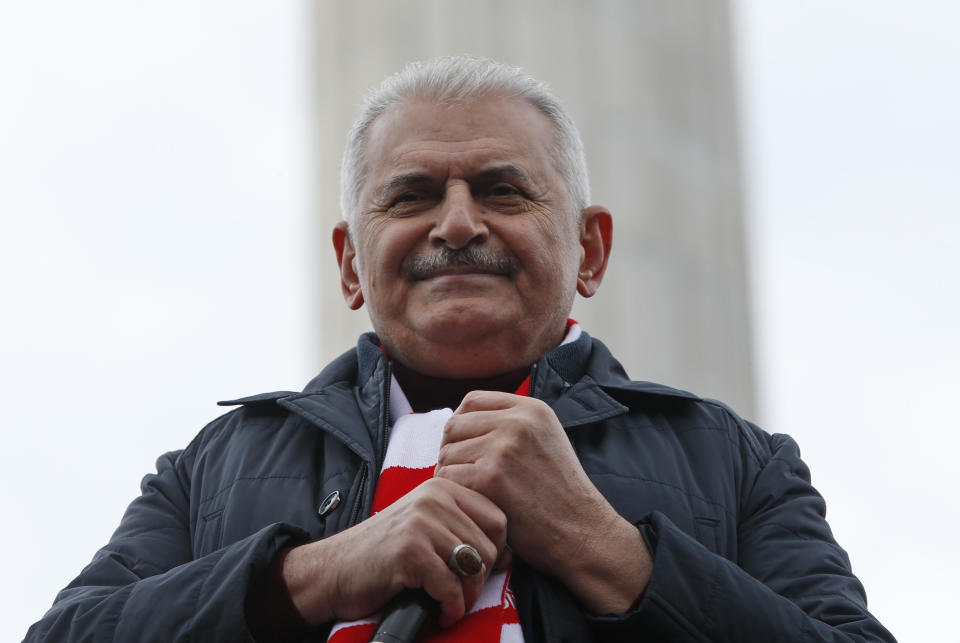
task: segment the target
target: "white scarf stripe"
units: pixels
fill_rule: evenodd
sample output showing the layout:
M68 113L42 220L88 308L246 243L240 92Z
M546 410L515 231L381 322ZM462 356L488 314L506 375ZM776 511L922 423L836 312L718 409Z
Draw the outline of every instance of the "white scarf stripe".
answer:
M435 466L446 421L454 414L451 409L439 409L422 414L406 414L397 418L392 428L383 466L384 471L393 467L416 469Z

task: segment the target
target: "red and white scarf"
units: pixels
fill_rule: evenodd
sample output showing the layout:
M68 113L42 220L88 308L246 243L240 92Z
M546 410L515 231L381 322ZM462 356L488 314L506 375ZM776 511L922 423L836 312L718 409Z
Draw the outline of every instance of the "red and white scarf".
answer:
M432 477L436 464L445 423L453 414L453 410L446 408L423 413L415 413L395 378L391 382L390 412L395 421L391 429L383 466L376 488L372 508L372 515L382 510L423 482ZM484 584L478 599L462 620L450 628L434 631L420 639L425 643L444 643L458 641L481 643L523 643L523 637L515 602L509 580L510 570L492 573ZM379 613L358 620L336 622L328 638L328 643L366 643L372 635L380 618ZM574 341L580 336L580 326L570 319L564 344ZM515 393L519 395L529 395L529 377Z

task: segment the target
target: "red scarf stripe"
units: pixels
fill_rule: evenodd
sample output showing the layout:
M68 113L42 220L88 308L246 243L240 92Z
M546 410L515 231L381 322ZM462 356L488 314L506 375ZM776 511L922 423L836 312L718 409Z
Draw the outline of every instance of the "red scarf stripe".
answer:
M335 630L331 634L328 639L328 643L367 643L374 633L377 625L377 622L365 622L358 624L345 626Z
M418 485L433 477L435 467L415 468L409 468L396 466L385 469L378 481L372 506L372 515L384 509L403 496Z

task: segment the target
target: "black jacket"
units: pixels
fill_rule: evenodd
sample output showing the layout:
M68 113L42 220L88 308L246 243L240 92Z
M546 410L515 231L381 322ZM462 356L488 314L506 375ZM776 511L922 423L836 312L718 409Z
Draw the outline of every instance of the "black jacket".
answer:
M825 503L809 483L809 473L790 437L766 434L719 403L659 385L630 381L604 345L586 335L550 352L533 367L530 394L549 403L568 434L587 474L614 507L641 530L654 558L654 572L640 607L629 615L590 616L556 580L517 561L512 579L526 641L893 641L893 637L867 612L864 592L824 519ZM385 453L390 369L374 335L366 334L356 348L334 361L300 393L276 392L220 404L240 406L204 428L186 449L162 456L110 540L27 634L26 641L250 641L243 614L247 589L281 548L340 532L369 515L377 475ZM317 510L332 493L341 497L335 508L323 515Z

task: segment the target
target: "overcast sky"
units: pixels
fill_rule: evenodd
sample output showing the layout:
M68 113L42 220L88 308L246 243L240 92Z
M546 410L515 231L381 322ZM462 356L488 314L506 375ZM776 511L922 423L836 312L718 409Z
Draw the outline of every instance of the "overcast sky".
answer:
M813 472L813 482L828 500L828 519L868 591L871 608L902 641L960 641L948 617L960 602L960 559L954 541L960 525L956 456L960 423L955 412L960 358L960 161L960 53L955 28L960 22L960 4L948 2L788 1L739 1L738 41L758 348L758 380L762 422L768 429L795 435Z
M0 324L0 383L5 448L0 453L5 588L0 591L0 640L18 640L109 535L159 453L184 446L217 412L210 399L276 388L300 388L316 369L313 307L314 231L310 195L307 3L139 3L98 1L0 4L0 273L4 310ZM960 574L957 466L956 371L960 361L958 129L960 3L739 0L735 10L752 278L756 319L760 420L768 430L795 435L828 503L828 518L867 588L873 610L902 641L960 641L948 623L960 599L955 580Z

